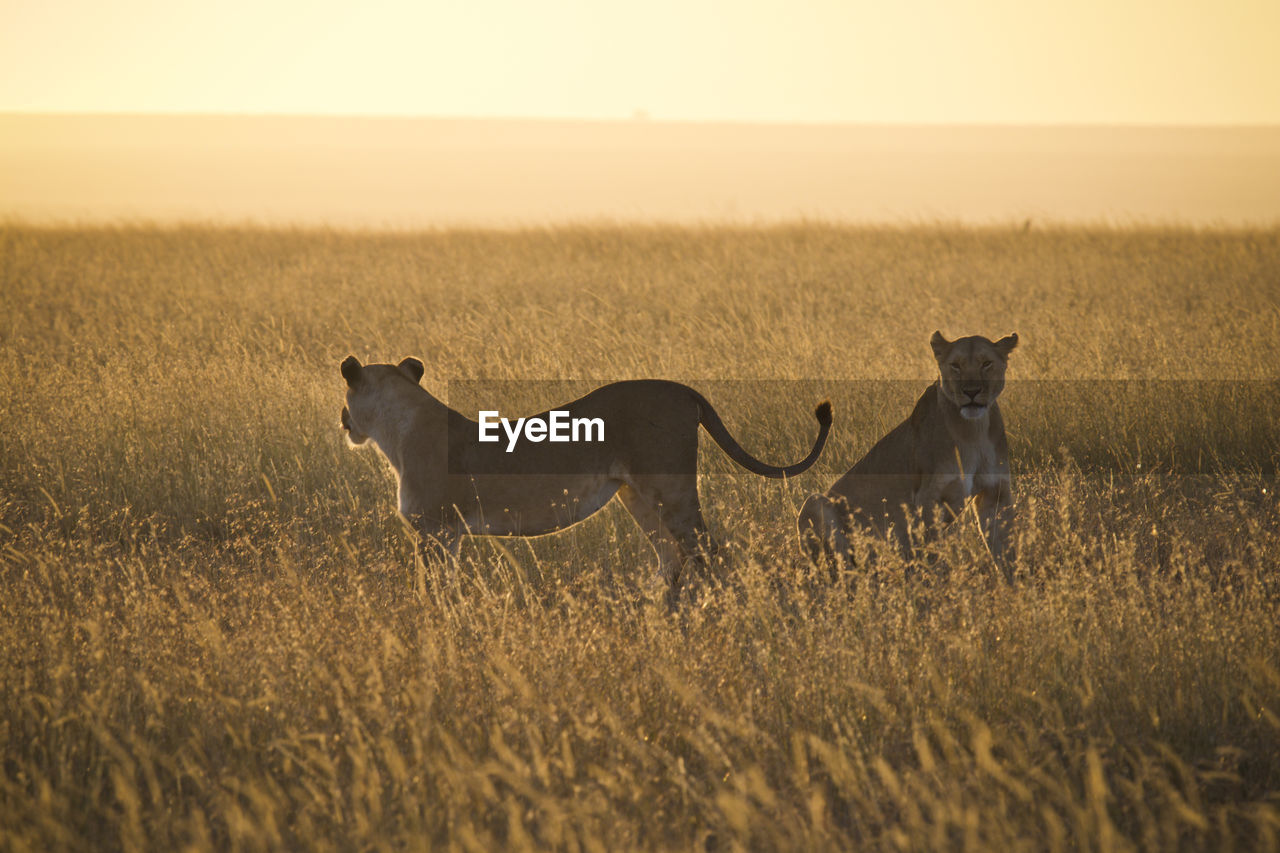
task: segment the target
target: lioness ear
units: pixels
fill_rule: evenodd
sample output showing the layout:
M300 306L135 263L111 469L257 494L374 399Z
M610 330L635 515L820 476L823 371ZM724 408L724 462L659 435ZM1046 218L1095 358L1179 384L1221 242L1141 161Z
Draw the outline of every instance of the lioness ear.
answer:
M936 359L940 360L952 343L947 341L940 331L935 331L930 339L930 344L933 350Z
M1007 359L1008 354L1018 345L1018 335L1013 333L995 342L994 345Z
M361 375L362 370L362 366L357 358L353 355L349 355L341 364L340 368L342 375L349 386L354 385Z
M411 357L407 357L398 364L398 368L412 379L415 384L419 382L424 374L425 370L424 364L418 359Z

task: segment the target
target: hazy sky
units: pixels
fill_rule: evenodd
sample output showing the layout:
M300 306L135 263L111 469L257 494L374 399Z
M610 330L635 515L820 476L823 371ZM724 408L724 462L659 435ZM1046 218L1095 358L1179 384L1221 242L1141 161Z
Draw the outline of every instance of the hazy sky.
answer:
M617 118L643 113L655 119L842 122L923 122L1280 123L1280 0L695 0L420 0L287 0L0 0L0 111L187 112Z

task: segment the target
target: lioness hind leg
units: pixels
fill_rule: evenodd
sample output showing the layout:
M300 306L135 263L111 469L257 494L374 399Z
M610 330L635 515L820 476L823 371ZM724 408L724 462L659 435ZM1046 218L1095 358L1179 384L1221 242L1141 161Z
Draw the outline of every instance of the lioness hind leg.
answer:
M659 561L659 575L667 585L666 602L669 609L673 610L678 602L681 580L682 561L680 551L675 542L663 528L659 514L639 493L630 486L624 484L617 493L619 498L645 534L657 554Z
M802 506L797 519L797 529L802 549L813 563L820 564L829 554L830 548L826 540L826 527L821 503L827 500L824 495L814 494L808 497Z
M831 572L833 580L838 580L841 569L851 567L854 563L852 546L848 534L848 514L842 505L824 494L813 494L804 503L796 521L802 547L815 565L821 568L825 567Z
M696 477L666 476L622 485L618 493L625 506L643 530L658 554L661 576L668 586L667 603L669 610L676 607L685 578L685 571L690 565L701 568L719 553L719 545L709 531L702 516L696 490Z
M663 526L676 541L684 559L705 566L719 557L721 546L710 531L704 520L696 487L696 477L689 477L683 489L673 496L669 495L659 508L659 512Z

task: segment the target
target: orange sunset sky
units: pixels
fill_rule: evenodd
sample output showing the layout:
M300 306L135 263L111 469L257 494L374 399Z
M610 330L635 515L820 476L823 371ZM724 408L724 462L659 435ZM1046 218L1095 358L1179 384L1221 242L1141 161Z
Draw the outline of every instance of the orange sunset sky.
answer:
M979 123L1267 124L1280 122L1280 4L1274 0L1077 0L1050 3L1024 0L655 0L627 3L592 0L430 0L423 2L324 0L190 2L186 0L4 0L4 26L0 28L0 112L153 112L617 119L642 115L661 120L802 122Z

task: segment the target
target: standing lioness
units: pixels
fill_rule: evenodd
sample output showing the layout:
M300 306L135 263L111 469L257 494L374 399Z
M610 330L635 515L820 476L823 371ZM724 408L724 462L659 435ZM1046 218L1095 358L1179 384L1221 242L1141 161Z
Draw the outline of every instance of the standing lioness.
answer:
M852 563L852 548L847 534L855 524L880 537L891 536L905 555L911 550L908 510L922 518L926 535L959 516L970 496L976 498L980 524L994 558L1008 578L1008 530L1013 503L1006 434L997 399L1003 388L1008 357L1019 341L1015 333L995 342L977 335L950 342L936 331L930 341L941 376L923 393L910 416L890 432L825 493L810 496L800 511L798 525L802 544L813 560Z
M480 424L447 407L418 384L424 373L423 362L410 357L397 364L362 364L352 355L341 363L341 372L348 386L340 420L353 445L372 439L397 474L399 510L418 534L425 564L437 548L455 560L462 535L535 536L563 529L594 514L617 494L657 551L670 607L678 601L684 564L713 554L717 547L702 518L697 487L698 426L702 426L731 459L754 473L773 478L793 476L809 468L819 456L830 430L831 406L825 401L814 410L821 429L807 458L785 468L768 465L752 457L732 438L709 402L695 390L673 382L650 380L611 383L554 410L568 419L603 423L601 442L480 441Z

